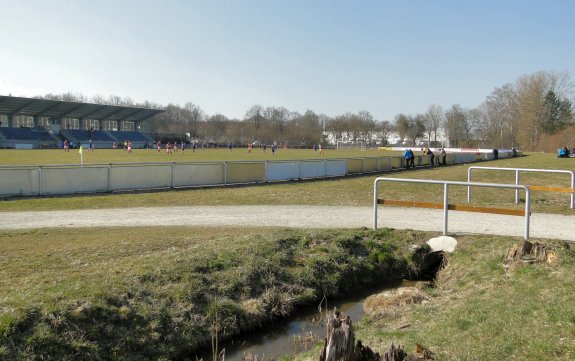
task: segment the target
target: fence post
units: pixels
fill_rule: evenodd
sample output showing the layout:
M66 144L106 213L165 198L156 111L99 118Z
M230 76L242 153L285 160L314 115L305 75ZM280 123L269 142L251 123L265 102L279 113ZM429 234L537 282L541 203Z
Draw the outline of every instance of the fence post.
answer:
M526 194L525 209L526 216L525 214L525 233L524 237L527 242L529 239L530 216L530 194L531 190L527 187L525 189Z
M378 209L378 180L376 179L374 183L374 214L373 229L376 230L377 228L377 223L378 213L377 215Z
M575 208L574 197L575 195L573 191L575 190L575 172L573 171L571 171L571 190L572 188L571 197L571 209Z
M172 170L171 179L171 186L172 190L174 188L175 180L175 167L176 163L174 162L172 162L171 166Z
M471 202L471 186L467 186L467 201L468 203ZM469 167L468 169L468 173L467 182L471 182L471 172L473 168L474 167Z
M444 205L443 203L444 209L444 220L443 235L447 235L448 231L448 184L444 182Z
M518 169L516 170L515 179L515 185L519 185L520 183L520 170ZM519 202L519 191L517 188L515 191L515 203L518 204Z
M111 192L111 177L112 167L112 163L108 163L107 170L108 168L107 179L107 184L108 192Z
M38 194L41 195L43 194L43 188L42 184L43 180L42 170L42 166L39 166L38 169L38 182L39 180L38 189Z
M224 184L227 184L227 171L228 167L227 165L227 161L224 161Z

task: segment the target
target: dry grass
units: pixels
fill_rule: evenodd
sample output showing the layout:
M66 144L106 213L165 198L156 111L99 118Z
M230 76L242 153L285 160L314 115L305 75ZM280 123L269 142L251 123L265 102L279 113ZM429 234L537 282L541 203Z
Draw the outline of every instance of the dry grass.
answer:
M403 312L402 310L405 306L415 304L424 304L431 301L431 297L419 288L415 287L403 287L370 296L364 301L364 308L367 315L375 316L378 315L383 315L395 317Z
M435 288L425 289L432 302L419 304L415 303L400 305L400 313L379 313L368 317L361 323L359 335L378 349L384 349L391 341L407 345L423 344L431 348L440 360L500 360L507 359L530 360L571 360L575 358L575 307L570 300L575 290L575 255L573 251L564 250L561 244L551 242L549 247L557 250L557 263L517 264L509 268L503 267L508 250L517 241L509 238L466 236L458 238L459 244L455 253L449 257L447 267L440 272Z

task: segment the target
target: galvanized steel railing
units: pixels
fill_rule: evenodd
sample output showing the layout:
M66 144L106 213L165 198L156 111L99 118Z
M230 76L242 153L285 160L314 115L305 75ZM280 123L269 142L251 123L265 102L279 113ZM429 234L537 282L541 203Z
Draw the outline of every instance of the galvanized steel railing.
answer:
M575 171L560 170L540 169L511 168L510 168L489 167L475 166L468 167L468 182L471 182L472 171L473 169L506 171L515 171L515 185L520 185L520 172L554 173L571 174L571 184L570 188L541 186L528 186L532 190L546 191L553 192L559 192L570 193L570 207L572 210L575 206L574 194L575 184ZM468 186L467 195L467 201L470 202L471 198L471 190ZM517 204L519 201L518 189L515 193L515 203Z
M530 190L528 186L522 185L517 185L490 183L469 182L434 180L391 178L377 177L374 182L374 219L373 228L377 229L377 217L378 204L385 204L412 207L443 209L444 221L443 230L443 234L447 236L448 230L448 210L453 210L475 212L525 216L524 240L529 240L530 214ZM450 185L474 187L486 187L524 190L526 194L526 199L524 211L486 207L481 207L465 205L452 205L448 204L448 189ZM437 203L408 201L379 199L378 194L378 182L396 182L413 183L434 184L443 185L443 203Z

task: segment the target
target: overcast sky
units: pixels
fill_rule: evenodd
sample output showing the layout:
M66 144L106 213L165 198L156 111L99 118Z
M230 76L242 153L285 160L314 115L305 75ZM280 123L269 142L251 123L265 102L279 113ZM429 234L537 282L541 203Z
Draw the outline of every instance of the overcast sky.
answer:
M80 93L90 97L96 95L129 97L138 102L148 100L165 105L192 102L209 114L221 113L231 118L242 118L251 105L280 106L303 113L308 109L330 116L367 110L378 120L392 120L399 113L413 114L424 113L429 105L476 107L497 87L514 82L522 75L541 71L566 71L575 78L575 0L532 1L528 0L426 1L226 0L187 1L59 0L0 0L0 95L29 96L69 92Z

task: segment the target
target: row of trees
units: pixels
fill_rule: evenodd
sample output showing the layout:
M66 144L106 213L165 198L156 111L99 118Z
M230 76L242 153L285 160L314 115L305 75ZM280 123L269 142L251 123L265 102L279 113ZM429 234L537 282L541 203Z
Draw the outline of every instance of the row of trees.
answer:
M398 114L393 122L376 120L370 112L346 113L332 118L309 110L304 114L290 111L283 107L263 107L259 105L252 106L241 120L227 118L220 114L208 116L193 104L187 104L183 107L169 105L167 111L154 119L152 127L160 131L183 132L191 133L192 137L212 139L219 142L233 141L243 143L251 141L289 143L294 145L327 142L333 143L337 140L360 141L382 145L395 144L419 145L423 143L456 147L490 147L509 148L514 147L530 150L539 150L555 148L561 143L571 141L566 137L574 132L573 84L567 72L538 72L520 77L514 84L509 84L496 88L477 108L463 108L458 103L446 108L432 103L424 114Z
M197 106L189 103L182 107L175 105L169 105L165 112L153 118L146 127L161 132L174 134L189 133L191 138L208 140L223 143L231 142L236 143L260 142L270 144L274 142L281 143L286 143L296 146L323 143L332 143L337 140L356 141L368 141L372 143L381 143L382 139L387 139L393 130L393 125L386 121L378 122L369 112L363 111L356 114L348 113L332 118L322 114L317 114L310 110L303 114L289 110L284 107L264 107L256 104L247 110L243 119L230 119L220 114L208 116Z
M509 148L516 147L528 150L551 150L566 142L573 142L574 126L574 111L572 98L574 86L567 72L539 72L522 76L513 84L507 84L494 90L477 108L466 109L456 104L444 111L439 105L431 105L425 114L409 115L399 114L395 119L395 127L401 143L406 139L413 144L422 140L437 140L438 136L445 138L450 146L459 147L494 147Z
M322 143L334 143L338 140L359 141L382 145L393 144L419 145L423 143L456 147L485 147L518 148L536 150L557 147L554 143L567 141L566 137L557 134L575 134L573 99L574 86L567 72L541 72L522 76L513 84L507 84L497 88L476 108L464 108L456 103L444 110L441 105L431 104L424 114L398 114L393 122L376 120L370 112L347 113L331 117L308 110L303 114L289 110L284 107L264 107L256 104L247 110L243 119L230 119L221 114L207 115L197 104L187 103L183 106L171 104L164 108L164 112L148 120L142 127L145 131L166 134L189 134L191 138L222 143L230 142L243 144L255 141L262 143L287 143L295 146ZM147 101L138 104L129 98L96 96L90 99L80 94L67 93L60 95L49 94L40 98L114 105L146 107L160 109L161 105ZM569 127L571 132L561 132Z

